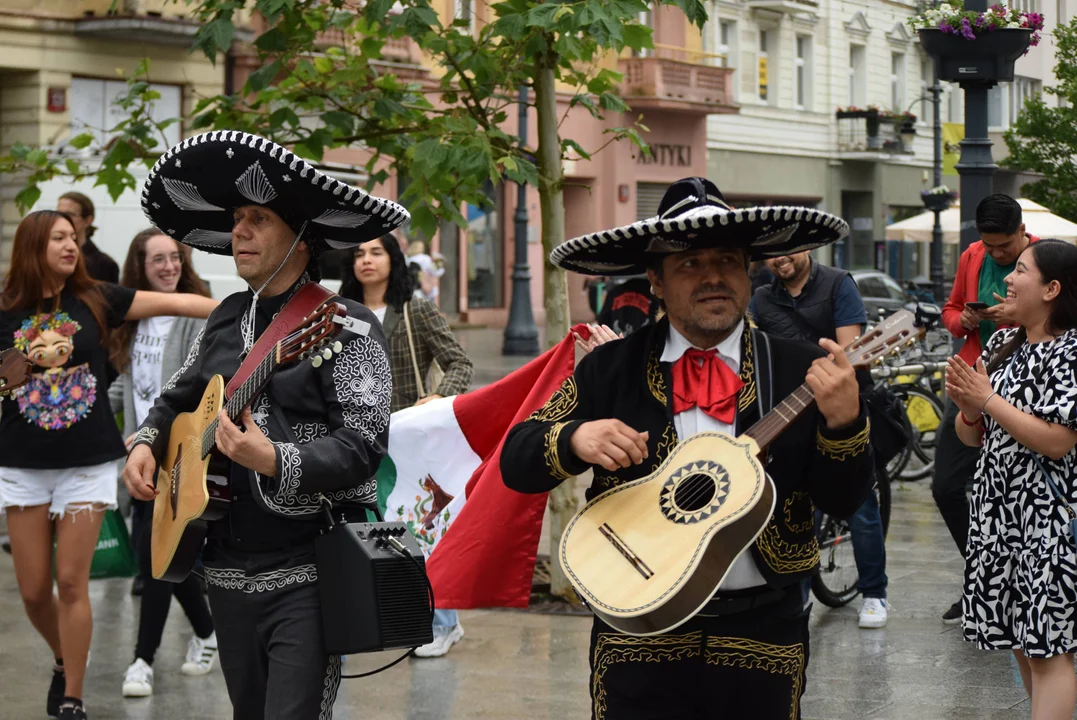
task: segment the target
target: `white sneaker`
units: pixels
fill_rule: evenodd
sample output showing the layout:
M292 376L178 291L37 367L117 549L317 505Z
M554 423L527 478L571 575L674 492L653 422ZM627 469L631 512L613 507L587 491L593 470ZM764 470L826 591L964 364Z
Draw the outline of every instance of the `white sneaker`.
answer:
M414 652L414 656L422 658L430 658L441 657L447 654L450 648L455 644L461 640L464 635L463 626L459 623L447 632L441 633L436 633L432 642L416 648Z
M885 599L875 598L864 598L859 611L859 628L881 628L886 626L888 617L888 607Z
M122 688L123 697L147 697L153 694L153 679L154 675L152 667L139 657L127 668Z
M181 673L188 676L201 676L209 673L213 668L218 652L217 640L214 632L210 637L204 640L194 635L189 642L185 661L181 667Z

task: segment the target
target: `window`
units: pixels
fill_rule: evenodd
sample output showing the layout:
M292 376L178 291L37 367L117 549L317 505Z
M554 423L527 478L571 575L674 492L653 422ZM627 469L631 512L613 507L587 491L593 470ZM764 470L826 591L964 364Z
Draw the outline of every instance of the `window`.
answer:
M866 107L867 83L866 50L865 46L853 44L850 48L848 75L849 79L849 105L855 107Z
M652 38L653 40L654 22L653 11L648 3L647 10L639 13L638 18L639 24L652 30ZM642 58L649 57L655 52L652 48L643 48L639 50L633 50L633 56Z
M767 103L770 95L769 80L769 68L768 64L769 58L768 48L771 32L766 30L760 30L759 35L758 70L758 98L761 103Z
M502 237L501 212L503 205L503 186L494 186L488 182L484 190L488 201L481 206L466 204L464 213L468 223L466 228L468 296L469 308L503 307Z
M110 137L108 131L121 122L128 119L128 114L114 104L115 100L128 92L127 82L76 77L71 79L70 92L70 110L72 135L77 135L90 130L95 136L94 147L98 147ZM150 88L160 94L160 98L150 103L150 118L156 122L180 116L182 111L182 95L180 86L151 83ZM180 123L173 123L164 132L164 140L159 136L154 137L160 144L156 151L161 152L181 141Z
M988 91L988 124L989 128L1001 130L1006 129L1014 122L1028 100L1035 94L1042 91L1042 81L1025 77L1017 76L1012 83L995 86Z
M812 37L805 35L798 35L796 39L795 78L795 104L798 109L810 109L812 104L811 99L812 55Z
M903 112L906 108L906 78L905 53L891 53L891 75L890 79L891 91L891 109L895 112Z
M735 58L736 46L735 41L736 25L733 21L721 20L718 24L718 34L717 38L716 53L722 57L715 60L716 64L722 67L730 68L735 67Z
M475 0L454 0L454 16L456 20L465 21L473 34L475 27Z
M1028 12L1038 12L1038 4L1037 0L1014 0L1010 3L1010 7L1019 11Z

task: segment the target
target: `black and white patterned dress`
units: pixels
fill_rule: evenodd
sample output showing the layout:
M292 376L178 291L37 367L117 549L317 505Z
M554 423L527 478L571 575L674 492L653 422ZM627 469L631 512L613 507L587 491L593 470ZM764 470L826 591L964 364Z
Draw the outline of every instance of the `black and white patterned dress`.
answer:
M972 502L962 607L964 637L982 649L1020 649L1029 657L1044 658L1077 650L1077 550L1069 534L1068 517L1032 458L1032 451L1017 442L993 420L988 419ZM1050 342L1023 345L991 377L992 385L1006 401L1039 418L1077 430L1077 330L1071 330ZM1077 450L1072 450L1058 462L1041 455L1040 459L1069 502L1077 501ZM1017 332L1013 329L995 332L984 353L985 361Z

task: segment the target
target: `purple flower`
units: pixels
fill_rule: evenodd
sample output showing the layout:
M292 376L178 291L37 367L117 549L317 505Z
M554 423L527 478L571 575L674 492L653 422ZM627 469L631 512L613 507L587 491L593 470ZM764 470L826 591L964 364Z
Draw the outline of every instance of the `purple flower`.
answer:
M939 30L945 33L959 34L958 32L949 22L944 20L939 25Z
M968 17L962 19L960 32L967 40L975 40L975 35Z

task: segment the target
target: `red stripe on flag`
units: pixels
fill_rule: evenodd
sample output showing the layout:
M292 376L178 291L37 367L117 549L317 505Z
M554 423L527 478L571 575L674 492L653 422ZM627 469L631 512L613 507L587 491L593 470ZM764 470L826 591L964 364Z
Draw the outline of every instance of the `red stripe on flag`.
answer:
M544 405L574 369L574 339L571 332L560 344L496 383L457 397L454 403L454 411L463 434L482 462L467 484L466 502L429 559L427 568L438 608L463 609L483 607L527 607L547 495L518 493L504 486L500 470L500 456L505 437L513 426ZM574 330L587 338L586 326L577 326Z

